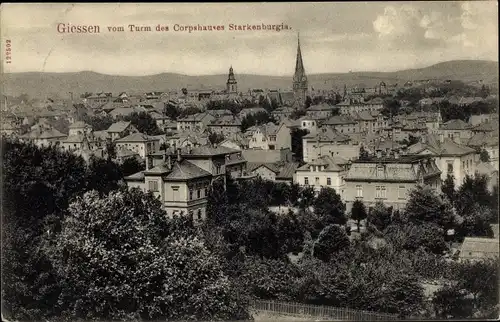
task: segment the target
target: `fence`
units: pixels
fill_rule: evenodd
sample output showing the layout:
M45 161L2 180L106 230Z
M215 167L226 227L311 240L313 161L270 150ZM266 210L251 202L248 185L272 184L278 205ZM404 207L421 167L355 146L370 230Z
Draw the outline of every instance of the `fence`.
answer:
M305 316L323 318L330 320L334 319L337 320L372 321L400 320L396 315L354 310L343 308L339 308L326 306L310 305L304 304L272 301L260 300L255 300L250 302L250 307L255 311L267 312L277 314L296 316Z

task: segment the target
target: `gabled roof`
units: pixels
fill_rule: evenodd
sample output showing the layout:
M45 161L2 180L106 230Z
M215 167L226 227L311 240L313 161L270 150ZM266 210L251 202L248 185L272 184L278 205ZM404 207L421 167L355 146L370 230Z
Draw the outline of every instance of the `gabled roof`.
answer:
M462 120L458 119L453 119L441 125L440 130L466 130L471 129L471 125L467 123Z
M326 103L321 103L319 104L310 106L307 110L308 111L331 111L335 109L336 109L336 107L328 104Z
M413 154L417 154L427 150L431 151L434 155L439 156L460 156L469 154L477 152L473 149L459 144L448 138L444 138L442 143L436 136L437 135L429 134L423 136L426 143L418 142L408 147L408 152Z
M186 180L198 178L211 176L211 173L204 170L191 163L187 160L182 160L180 163L175 161L170 172L165 178L167 180Z
M120 133L126 130L131 124L131 122L121 121L114 123L108 128L107 132L116 133Z
M27 134L21 137L25 137L35 139L52 139L66 137L67 135L62 133L57 130L52 128L53 129L41 130L43 131L38 130L34 130Z
M152 141L159 140L158 138L152 137L142 133L133 133L117 140L115 141L120 143L123 142L147 142Z
M324 169L320 171L338 172L342 171L345 169L341 166L347 164L348 164L348 160L345 159L341 157L327 156L322 156L317 159L306 164L297 169L297 171L310 171L310 167L313 166L325 166L325 169Z

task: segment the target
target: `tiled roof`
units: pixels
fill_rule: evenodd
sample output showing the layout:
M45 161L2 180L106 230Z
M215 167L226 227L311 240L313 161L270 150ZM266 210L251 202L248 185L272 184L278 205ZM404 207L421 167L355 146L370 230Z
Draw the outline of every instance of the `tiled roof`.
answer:
M127 127L131 125L131 122L120 121L115 123L114 123L108 128L107 132L116 133L120 133L126 130L127 128Z
M253 163L249 162L247 165L247 171L251 172L261 167L265 167L276 174L276 179L289 179L293 178L293 176L299 164L295 162L285 162L263 163Z
M323 124L328 125L335 125L352 124L356 124L357 122L351 118L347 116L341 115L336 115L338 116L333 116L326 120Z
M440 174L441 173L432 159L426 159L421 165L419 159L415 159L414 161L408 161L401 157L401 159L388 163L381 163L376 159L372 161L356 161L352 163L345 180L360 181L368 180L375 181L386 181L417 182L421 176L426 177ZM378 167L383 166L382 176L379 176Z
M458 119L453 119L441 125L440 130L464 130L471 129L471 128L470 124L467 123L462 120Z
M117 157L128 157L136 155L138 155L138 153L134 151L124 148L120 149L117 149L116 153Z
M133 133L129 135L124 137L117 140L115 141L118 142L146 142L154 140L158 140L158 139L147 135L142 133Z
M425 143L419 142L415 144L408 147L408 153L419 153L427 149L431 151L434 155L441 156L457 156L466 155L471 153L475 153L475 150L466 146L460 145L448 138L444 138L442 144L436 136L436 135L431 134L427 134L422 137L425 139Z
M232 115L223 115L214 120L209 126L241 126L241 121L239 117L236 117Z
M347 164L348 164L348 160L345 159L341 157L326 156L322 156L317 159L306 164L297 169L297 171L310 171L310 166L316 165L320 165L325 166L325 169L321 171L332 171L337 172L345 170L340 166Z
M211 176L210 173L202 169L191 163L187 160L183 160L180 162L175 162L172 167L171 172L166 176L166 180L170 179L173 180L186 180L203 177Z
M303 138L305 138L309 141L318 140L316 141L323 142L344 142L349 141L349 137L345 135L341 134L334 130L328 127L322 127L316 132L318 133L310 133L304 136Z
M480 132L475 134L471 137L467 143L467 145L472 147L491 146L498 146L499 140L498 133L496 133L496 135L492 133L486 133Z

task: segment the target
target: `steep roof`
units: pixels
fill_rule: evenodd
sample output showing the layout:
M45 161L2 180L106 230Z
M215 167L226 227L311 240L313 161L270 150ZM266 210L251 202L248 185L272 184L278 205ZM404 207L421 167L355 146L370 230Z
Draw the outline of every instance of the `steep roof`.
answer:
M107 132L116 133L120 133L126 130L131 124L131 122L121 121L113 123L108 129Z
M132 134L116 140L116 142L146 142L150 141L159 140L158 138L155 138L142 133L132 133Z
M298 168L297 171L310 171L310 166L325 166L325 169L321 171L328 171L339 172L344 170L345 169L341 166L347 164L348 164L348 160L345 159L341 157L327 156L322 156L317 159L306 164Z
M166 180L170 179L171 180L186 180L198 178L203 177L211 176L210 173L202 169L191 163L187 160L182 160L180 163L175 161L170 172L166 177Z
M417 154L427 149L437 156L460 156L469 154L477 152L475 150L466 146L461 145L455 142L449 138L443 138L443 142L440 142L436 135L432 134L427 134L422 137L425 139L425 143L420 141L408 147L408 152L413 154Z
M458 119L452 119L441 125L440 130L466 130L471 129L471 125L467 123L462 120Z
M352 163L345 180L360 181L370 180L373 181L411 182L417 182L421 176L425 177L436 176L442 174L433 160L428 158L424 158L420 156L413 156L404 158L388 160L376 159L364 161L357 160ZM381 174L378 170L379 166L383 168L383 172Z

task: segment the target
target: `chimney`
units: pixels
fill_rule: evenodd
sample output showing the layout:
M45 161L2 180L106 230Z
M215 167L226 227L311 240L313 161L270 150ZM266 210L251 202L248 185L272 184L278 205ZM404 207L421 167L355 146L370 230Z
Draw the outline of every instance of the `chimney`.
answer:
M177 148L177 162L181 162L181 148Z

